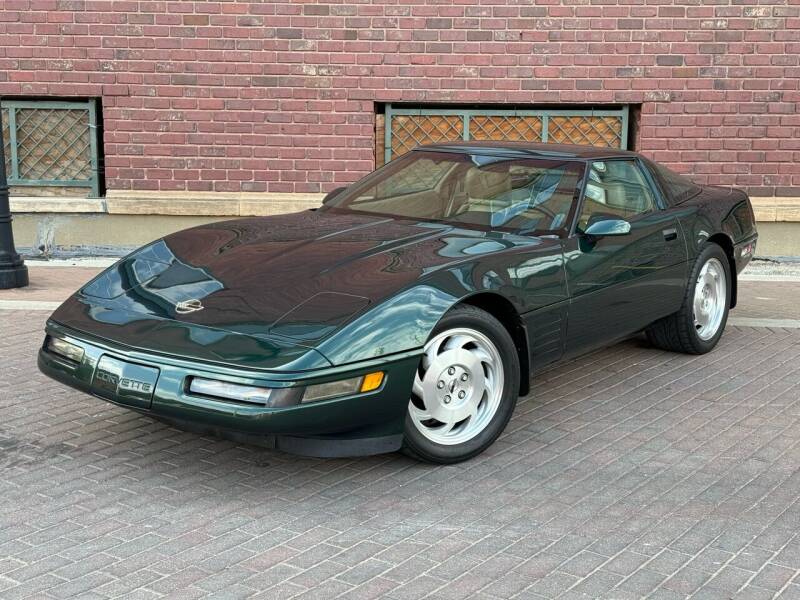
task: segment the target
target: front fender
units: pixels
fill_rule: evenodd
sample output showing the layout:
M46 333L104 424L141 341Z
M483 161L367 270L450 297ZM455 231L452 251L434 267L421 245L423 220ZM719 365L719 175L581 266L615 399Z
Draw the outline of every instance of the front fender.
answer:
M459 297L439 288L428 285L418 285L397 294L358 317L346 325L337 333L320 344L316 349L335 365L339 365L386 356L422 347L436 324L449 309L459 301Z
M341 365L390 355L422 348L439 320L455 305L476 294L488 292L501 295L510 302L518 313L524 312L524 308L517 302L516 288L508 278L500 276L502 269L495 269L493 264L487 262L482 264L468 263L432 273L424 279L375 305L342 327L339 331L316 346L317 350L334 365Z

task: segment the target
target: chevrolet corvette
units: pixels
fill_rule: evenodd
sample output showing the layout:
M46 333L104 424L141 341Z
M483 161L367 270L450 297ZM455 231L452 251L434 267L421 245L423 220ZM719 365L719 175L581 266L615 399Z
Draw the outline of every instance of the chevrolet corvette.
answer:
M52 314L38 358L39 370L68 386L183 428L254 441L289 452L317 456L352 456L401 450L425 462L452 463L468 459L487 449L503 432L521 395L529 394L531 378L549 366L643 332L653 347L672 352L707 353L718 343L737 298L737 276L754 254L757 236L750 198L740 190L697 184L633 152L582 146L480 142L464 142L420 147L392 161L356 183L329 193L320 207L292 214L224 221L177 232L137 250L89 282Z

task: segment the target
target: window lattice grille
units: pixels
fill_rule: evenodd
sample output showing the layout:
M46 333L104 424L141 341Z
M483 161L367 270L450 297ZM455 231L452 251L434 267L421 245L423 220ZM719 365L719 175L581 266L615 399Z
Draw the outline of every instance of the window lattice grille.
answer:
M463 139L463 119L456 115L398 115L391 121L392 145L392 156L398 156L407 152L420 145L459 140Z
M470 138L477 140L508 141L540 142L542 138L542 118L537 116L483 116L477 115L470 118Z
M618 148L622 148L622 120L618 118L605 116L585 117L572 117L554 116L549 119L549 141L556 142Z
M9 132L9 110L3 107L1 112L2 118L2 140L4 148L5 168L7 177L11 178L12 171L11 158L11 146Z
M97 146L94 104L89 102L9 101L3 101L2 106L3 128L2 132L6 164L6 172L10 185L31 186L63 186L90 187L94 196L98 191L98 171Z
M567 143L627 149L628 108L601 110L576 109L572 110L550 110L538 109L526 110L464 109L459 108L441 109L410 108L387 105L385 115L378 119L378 130L383 136L383 147L378 149L376 163L380 165L407 152L420 145L451 141L476 140Z

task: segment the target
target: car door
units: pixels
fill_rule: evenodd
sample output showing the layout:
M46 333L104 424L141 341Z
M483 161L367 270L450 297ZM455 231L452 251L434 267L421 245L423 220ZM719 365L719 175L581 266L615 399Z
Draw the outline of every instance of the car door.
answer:
M570 298L565 355L572 355L598 347L642 329L652 322L679 309L686 283L686 247L676 218L663 202L647 173L636 158L592 160L588 166L586 181L574 232L565 243L565 268ZM603 236L588 236L583 232L596 221L620 218L631 225L628 233Z

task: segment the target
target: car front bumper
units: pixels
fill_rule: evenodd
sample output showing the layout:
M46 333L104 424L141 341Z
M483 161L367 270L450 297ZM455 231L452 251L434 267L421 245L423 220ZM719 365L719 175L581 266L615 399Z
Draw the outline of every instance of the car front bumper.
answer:
M402 431L415 370L419 361L419 351L345 366L302 372L259 371L239 369L147 353L91 337L49 321L46 334L80 347L85 352L79 362L68 360L42 346L38 356L38 368L46 375L62 383L107 401L146 414L184 429L277 448L292 453L314 456L353 456L395 451L402 445ZM198 395L188 391L188 382L192 376L257 387L282 388L311 385L359 376L377 370L385 372L383 385L376 391L281 407L270 407Z

